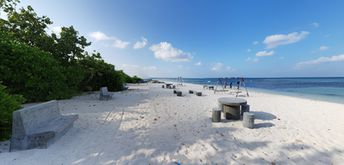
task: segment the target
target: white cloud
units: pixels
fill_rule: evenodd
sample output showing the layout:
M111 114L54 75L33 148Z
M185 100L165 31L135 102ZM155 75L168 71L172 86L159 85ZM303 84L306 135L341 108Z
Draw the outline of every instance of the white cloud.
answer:
M174 62L181 61L188 61L192 59L193 58L190 53L185 52L179 49L173 47L170 43L166 42L162 42L158 44L156 44L151 46L150 49L154 54L157 59L160 59L166 61L170 61Z
M4 12L0 10L0 18L6 20L7 20L7 14Z
M47 34L52 35L50 34L55 33L59 38L60 36L60 34L62 30L62 26L50 25L45 29Z
M109 40L114 41L112 45L114 47L121 49L123 49L129 46L130 42L124 41L116 37L111 37L102 32L98 31L94 32L93 32L89 34L89 38L90 37L97 42L98 41L104 41Z
M269 49L274 48L281 45L285 45L295 43L300 41L309 35L309 32L305 31L300 31L302 32L295 32L287 34L277 34L268 36L264 39L263 43L266 44L267 48Z
M105 33L98 31L94 32L93 32L89 34L90 37L96 41L99 41L110 40L114 38L107 36Z
M228 71L233 71L234 69L232 67L228 66L227 65L225 69Z
M258 41L255 41L251 44L256 45L260 44L259 43Z
M329 49L329 47L327 46L320 46L319 49L319 51L324 51Z
M62 27L60 26L55 26L51 28L51 31L56 34L60 34L62 30Z
M223 68L223 64L221 63L217 63L213 65L211 69L213 71L217 71L222 69Z
M143 48L147 45L148 41L146 38L142 37L141 40L142 41L138 41L134 44L133 48L135 49L139 49Z
M114 39L114 41L113 46L117 48L122 49L126 48L130 43L130 42L123 41L119 39Z
M197 66L202 66L202 63L200 62L198 62L193 65Z
M251 62L259 62L259 59L257 58L253 58L249 57L245 60Z
M226 66L222 63L219 62L214 64L213 65L211 69L211 70L216 72L221 71L233 71L234 69L232 67L228 66Z
M312 25L313 26L316 28L317 28L321 25L317 22L313 22Z
M260 51L256 53L256 56L260 57L265 56L272 56L274 53L274 51Z
M301 68L308 65L315 65L323 63L335 62L339 62L344 61L344 54L340 54L342 55L337 55L326 57L324 57L324 56L314 60L312 60L300 62L296 64L296 68Z
M158 70L156 66L145 66L135 65L127 64L123 64L118 67L120 70L124 70L128 75L132 76L136 75L143 78L147 78L155 76Z

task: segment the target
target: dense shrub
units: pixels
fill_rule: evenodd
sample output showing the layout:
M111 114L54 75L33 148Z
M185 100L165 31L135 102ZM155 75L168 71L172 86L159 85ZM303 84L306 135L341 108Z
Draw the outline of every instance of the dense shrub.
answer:
M68 98L77 92L78 86L82 78L82 74L80 77L80 69L69 67L62 67L58 61L53 58L50 54L33 47L27 46L27 45L15 42L0 42L0 81L9 88L10 92L23 95L28 101L42 101L54 99Z
M142 83L143 81L144 80L136 76L132 76L134 77L131 77L131 83Z
M125 83L142 83L143 81L142 79L136 76L131 77L123 72L121 69L119 72L118 70L118 72L122 78Z
M14 111L20 108L21 107L21 103L24 102L24 98L18 95L9 95L8 91L6 91L5 86L3 86L0 82L0 141L8 139L11 134L12 116L13 111Z
M102 59L99 53L93 53L89 55L85 48L91 44L85 37L79 35L78 31L72 26L62 28L60 34L47 34L47 27L53 23L48 17L44 16L40 17L35 13L34 9L30 6L16 10L16 5L20 0L0 0L0 10L5 12L7 16L7 20L0 18L0 80L7 88L6 92L4 86L0 86L0 134L5 131L7 133L0 136L0 140L4 137L8 137L11 127L12 112L20 107L23 98L16 95L12 96L7 93L15 94L19 94L25 97L28 102L44 101L54 99L63 99L68 98L82 91L90 91L99 90L100 87L107 86L110 91L118 91L123 89L123 82L136 83L143 80L135 76L131 77L127 75L122 71L116 71L115 66L107 63Z
M91 91L98 90L103 86L107 86L110 91L116 91L121 90L123 85L122 85L124 81L120 74L116 72L114 66L110 64L104 62L100 57L101 56L93 55L92 56L88 56L81 60L79 62L84 71L84 80L82 81L81 88L84 90Z

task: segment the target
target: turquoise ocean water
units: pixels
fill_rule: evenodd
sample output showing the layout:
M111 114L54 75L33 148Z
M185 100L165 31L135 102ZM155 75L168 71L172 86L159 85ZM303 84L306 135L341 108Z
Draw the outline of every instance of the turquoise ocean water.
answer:
M245 78L245 84L248 89L267 92L285 95L314 99L340 103L344 104L344 77L309 77L305 78L300 77L296 78ZM205 84L212 85L216 85L218 81L218 78L183 78L183 82L188 83L198 84L205 85ZM177 82L177 78L155 78L164 81L170 81ZM228 78L228 83L232 82L234 87L237 83L238 79L232 78Z

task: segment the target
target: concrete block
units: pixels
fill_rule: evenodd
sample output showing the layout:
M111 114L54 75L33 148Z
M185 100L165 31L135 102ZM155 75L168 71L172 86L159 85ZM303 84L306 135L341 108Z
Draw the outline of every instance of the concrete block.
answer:
M247 128L253 129L254 127L254 114L249 112L244 112L243 117L243 126Z
M227 119L238 120L240 119L240 106L233 106L223 105L223 110L225 114L225 118Z
M217 108L213 108L212 115L212 122L221 122L221 109Z
M58 107L57 100L47 102L29 107L23 108L17 111L13 112L13 121L11 143L10 147L10 151L14 151L30 149L37 148L47 148L47 146L51 144L62 136L72 127L74 122L78 117L78 115L74 115L64 116L60 114Z
M99 99L102 100L110 100L112 98L112 94L108 92L108 88L106 87L101 87L100 90L100 94Z
M196 92L197 97L198 96L202 96L202 92Z
M242 116L244 112L249 112L250 110L250 105L246 104L245 105L241 105L241 114Z
M180 91L176 91L177 96L182 96L182 92Z

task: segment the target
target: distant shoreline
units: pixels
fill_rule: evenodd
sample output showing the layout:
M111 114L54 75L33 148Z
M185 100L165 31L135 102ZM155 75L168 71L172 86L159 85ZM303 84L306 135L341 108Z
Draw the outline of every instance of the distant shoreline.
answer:
M344 96L344 77L312 77L303 78L299 77L297 78L293 77L293 78L287 77L289 78L245 78L246 83L248 90L254 90L259 92L263 92L282 95L308 99L315 100L344 104L343 98ZM201 85L217 85L217 78L184 78L184 83L187 83ZM155 78L161 81L166 81L177 82L176 78ZM316 84L312 85L312 83L317 83L318 79L323 84ZM233 87L237 84L233 81ZM278 83L284 83L283 85L279 85ZM288 82L288 80L293 80L292 82ZM273 83L269 81L274 80ZM270 84L263 84L267 82ZM296 83L300 83L299 85ZM263 85L256 85L261 84Z

